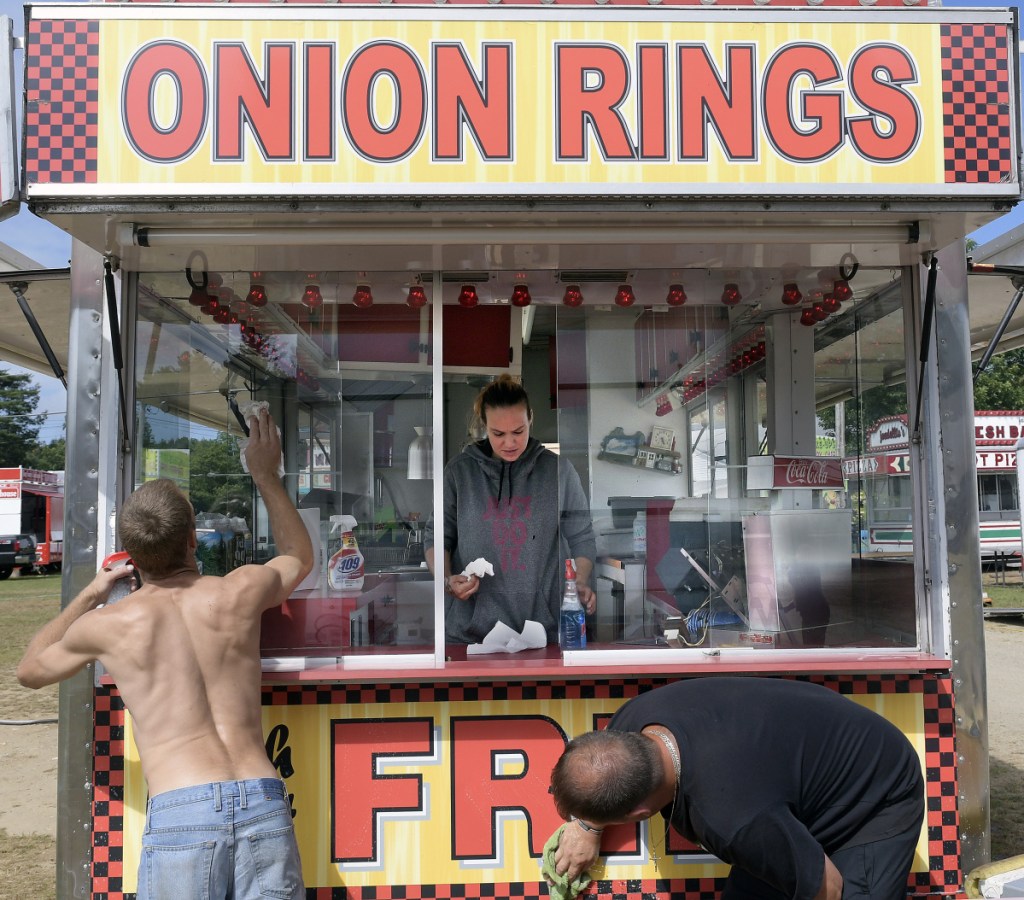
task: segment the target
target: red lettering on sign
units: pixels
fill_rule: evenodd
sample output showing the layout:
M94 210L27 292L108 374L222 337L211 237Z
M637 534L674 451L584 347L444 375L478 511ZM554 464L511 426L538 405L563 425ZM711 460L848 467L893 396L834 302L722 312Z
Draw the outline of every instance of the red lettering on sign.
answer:
M364 44L352 57L342 78L343 122L349 141L356 152L371 162L396 162L411 154L421 139L425 129L427 96L426 77L417 56L406 46L388 41ZM380 79L390 79L394 93L394 108L391 122L378 123L375 105Z
M870 114L851 118L847 126L851 139L859 154L867 160L883 163L892 163L905 158L916 148L921 136L921 118L919 108L913 96L900 85L917 83L918 75L913 61L903 48L886 44L875 44L864 48L854 55L850 63L849 80L851 95ZM880 120L887 124L884 133L879 127Z
M332 830L333 846L332 857L335 862L381 862L383 850L379 843L382 815L399 812L425 813L422 776L418 774L392 774L379 771L379 763L411 757L431 758L435 755L434 724L432 718L409 718L405 719L348 719L332 721Z
M763 105L765 132L769 140L781 156L794 162L820 161L834 154L843 144L843 95L841 91L820 91L819 86L834 84L840 81L842 73L835 56L826 48L815 44L795 43L784 46L774 54L767 64L764 75Z
M588 160L587 132L591 130L605 160L634 159L636 155L629 130L620 110L628 92L630 68L628 59L619 47L595 44L559 44L555 45L555 77L557 137L556 157L559 161Z
M191 49L176 41L155 41L142 47L128 64L122 85L121 112L125 136L135 151L146 160L163 163L179 162L191 155L199 144L205 131L208 113L208 93L205 70L201 61ZM166 122L158 122L155 117L157 88L165 80L169 81L175 96L173 118Z
M335 45L331 43L310 43L303 47L305 98L304 119L303 158L307 161L332 161L335 157L335 111L334 102L335 80Z
M248 125L263 159L270 161L286 161L294 159L294 48L291 44L269 43L264 46L264 79L260 78L244 43L216 43L214 50L214 79L216 104L214 114L214 160L225 162L244 160L244 127Z
M638 75L640 100L638 114L639 152L643 160L669 160L668 107L668 48L664 45L638 45Z
M721 77L705 45L680 45L679 50L679 86L680 158L684 160L706 160L708 156L707 130L709 126L716 131L729 160L756 160L754 90L754 46L731 44L726 47L725 77Z
M483 158L494 161L512 160L513 127L512 114L512 49L510 44L487 44L483 45L482 74L478 79L463 47L458 44L435 44L433 48L434 120L434 158L443 161L463 161L463 129L468 129Z
M494 860L499 859L497 814L502 811L516 811L526 815L531 856L540 858L546 840L562 822L547 792L551 771L565 746L565 734L554 720L542 716L503 717L452 717L451 722L451 769L453 832L452 859ZM505 774L503 765L513 773Z

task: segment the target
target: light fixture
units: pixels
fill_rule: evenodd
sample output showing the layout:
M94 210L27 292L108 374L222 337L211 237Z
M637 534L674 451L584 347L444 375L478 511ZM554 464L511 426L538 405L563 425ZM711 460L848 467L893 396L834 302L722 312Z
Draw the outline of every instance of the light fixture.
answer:
M816 324L817 320L814 309L810 306L805 306L801 312L800 323L805 326L813 326Z
M583 303L584 299L579 285L572 284L567 286L562 299L564 305L575 308L580 307Z
M176 245L197 246L281 247L286 246L423 246L437 243L466 246L479 246L481 238L480 228L472 225L443 226L423 228L418 225L395 226L349 226L343 227L306 225L240 228L153 226L124 223L117 232L119 243L125 246L155 247ZM931 246L932 237L928 222L914 220L900 223L886 223L797 225L775 224L742 229L743 238L751 242L778 245L799 243L845 245L862 242L872 244ZM685 243L713 244L736 242L737 229L722 225L683 225L672 227L658 225L630 227L629 235L634 243L676 244ZM492 244L532 244L557 241L566 233L562 226L499 226L487 228L487 241ZM579 226L572 229L573 242L594 245L621 245L622 230L600 226Z
M784 285L782 296L782 304L789 306L793 306L798 305L801 301L803 296L799 289L798 285L794 282L789 282Z
M322 306L324 301L319 286L315 283L310 283L306 285L301 301L302 304L312 311L318 309Z
M427 298L423 286L417 282L409 287L406 303L410 308L417 309L424 307L427 303Z
M686 303L687 297L683 285L679 284L670 285L666 299L666 303L670 306L680 306Z
M742 297L737 284L735 283L727 283L724 288L721 298L722 305L733 306L737 304L741 301Z
M840 302L845 302L849 300L853 297L853 292L847 280L843 279L839 279L834 282L833 293L836 299Z
M841 307L840 301L834 292L829 292L824 295L821 302L824 309L830 314L839 311Z
M629 308L635 303L636 299L631 285L622 283L619 287L614 300L615 304L623 308Z
M823 321L827 318L829 314L824 305L823 301L815 301L811 308L814 315L815 321Z
M258 308L264 307L268 301L267 295L264 286L260 284L252 283L250 287L249 291L246 297L246 301L250 306Z
M352 300L353 304L360 308L366 309L373 305L373 298L370 286L366 284L359 284L356 287Z
M511 305L522 308L530 305L532 299L528 287L525 283L519 283L514 286L510 301Z
M470 284L463 285L458 298L458 303L465 308L471 308L477 306L479 302L479 298L474 285Z
M432 427L426 426L413 426L416 435L409 447L407 477L411 480L420 480L431 479L433 474L433 456Z

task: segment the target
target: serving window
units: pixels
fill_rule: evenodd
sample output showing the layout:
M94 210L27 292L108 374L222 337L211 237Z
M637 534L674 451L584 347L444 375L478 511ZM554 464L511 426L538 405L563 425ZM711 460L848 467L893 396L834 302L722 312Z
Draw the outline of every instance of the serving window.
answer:
M596 543L591 581L598 607L588 621L588 648L566 658L577 662L593 650L911 648L918 645L911 528L913 480L906 451L900 454L898 478L879 478L887 448L872 444L879 422L905 423L907 409L904 276L899 269L788 268L603 271L160 273L138 275L135 367L134 481L171 476L189 493L196 511L199 562L214 575L273 555L273 535L238 454L246 403L265 401L283 430L285 481L309 529L319 561L294 597L264 620L263 655L288 667L297 659L447 657L441 579L427 567L430 529L442 540L433 475L481 435L470 413L476 393L502 371L520 377L534 408L530 432L577 474ZM339 516L353 516L366 572L361 590L336 590L328 579L329 560L339 545ZM899 524L900 538L886 544L886 528Z

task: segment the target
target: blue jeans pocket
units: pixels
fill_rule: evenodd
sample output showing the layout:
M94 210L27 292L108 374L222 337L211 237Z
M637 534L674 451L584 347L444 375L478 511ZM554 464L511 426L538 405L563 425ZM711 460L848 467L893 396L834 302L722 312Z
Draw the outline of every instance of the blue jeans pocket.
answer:
M282 900L292 900L305 897L300 862L294 830L290 823L286 828L250 835L247 839L260 896Z
M151 834L144 838L139 872L138 900L181 900L185 898L203 900L209 896L215 850L215 843L211 841L175 844L153 844Z

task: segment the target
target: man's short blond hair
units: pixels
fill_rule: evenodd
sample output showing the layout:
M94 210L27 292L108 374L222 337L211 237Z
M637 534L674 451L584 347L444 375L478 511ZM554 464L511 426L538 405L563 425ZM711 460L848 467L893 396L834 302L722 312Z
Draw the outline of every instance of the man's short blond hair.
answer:
M172 480L161 478L144 483L128 497L118 517L117 525L120 541L138 568L152 577L164 577L187 564L190 543L195 527L194 511L189 500Z

